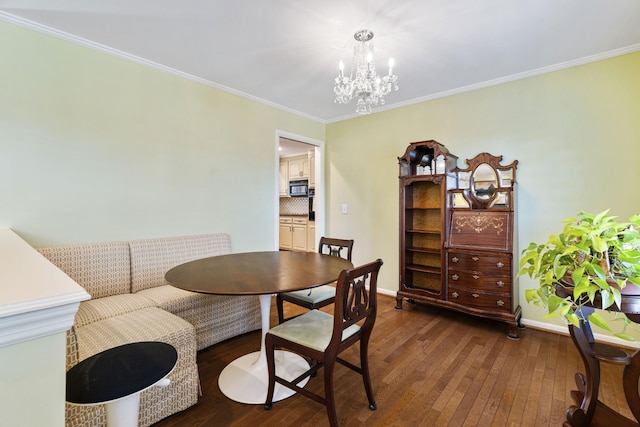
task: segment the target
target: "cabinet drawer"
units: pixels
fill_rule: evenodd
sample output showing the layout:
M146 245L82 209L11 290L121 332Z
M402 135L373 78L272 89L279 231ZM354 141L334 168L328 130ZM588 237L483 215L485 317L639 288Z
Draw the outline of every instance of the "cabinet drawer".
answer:
M308 220L305 218L293 218L293 224L302 225L307 225Z
M279 220L280 224L292 224L292 218L288 217L280 217Z
M511 299L510 295L506 294L488 293L480 291L449 286L448 293L448 301L478 309L490 311L498 311L511 312Z
M492 274L479 274L472 272L449 270L448 273L448 284L451 286L457 286L487 291L510 293L512 285L511 276L500 276Z
M491 273L494 275L511 275L511 259L507 256L498 256L476 255L467 253L449 252L448 255L448 265L450 269Z

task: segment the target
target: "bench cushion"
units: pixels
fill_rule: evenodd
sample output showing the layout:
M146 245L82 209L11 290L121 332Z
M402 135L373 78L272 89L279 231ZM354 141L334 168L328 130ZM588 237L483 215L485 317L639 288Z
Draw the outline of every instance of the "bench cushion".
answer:
M140 291L136 294L154 302L159 307L179 316L194 325L198 342L197 346L198 350L202 349L235 336L261 328L259 298L255 296L226 296L202 294L183 290L169 285L164 285Z
M141 295L131 294L120 294L81 302L75 317L74 324L77 327L82 327L98 321L128 313L144 308L158 306L153 301Z

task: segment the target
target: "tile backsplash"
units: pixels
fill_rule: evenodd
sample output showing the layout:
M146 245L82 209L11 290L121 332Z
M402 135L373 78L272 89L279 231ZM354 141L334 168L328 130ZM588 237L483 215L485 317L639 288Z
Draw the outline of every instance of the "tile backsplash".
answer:
M279 211L280 215L308 215L309 207L309 199L306 197L281 197L279 200Z

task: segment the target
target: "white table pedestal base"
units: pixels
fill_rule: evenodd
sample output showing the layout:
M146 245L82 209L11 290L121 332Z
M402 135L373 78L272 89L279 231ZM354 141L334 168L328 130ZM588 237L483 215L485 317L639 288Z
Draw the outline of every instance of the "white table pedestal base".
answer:
M266 363L259 363L260 352L254 352L238 358L225 367L221 373L218 382L220 389L225 396L237 402L249 404L265 404L268 385L268 369ZM276 351L276 375L291 381L310 368L309 365L304 358L294 353L283 351ZM283 400L296 393L292 390L277 383L276 382L273 401ZM307 378L299 384L302 388L307 383L309 378Z
M264 342L266 334L269 330L271 294L259 295L260 301L262 330L260 351L242 356L232 362L224 368L219 377L218 384L223 394L234 401L249 404L265 404L268 386L268 372ZM304 358L294 353L279 350L275 352L276 375L287 380L293 380L309 369L309 365ZM292 390L277 383L276 382L273 401L282 400L296 393ZM297 384L301 387L307 384L309 377Z

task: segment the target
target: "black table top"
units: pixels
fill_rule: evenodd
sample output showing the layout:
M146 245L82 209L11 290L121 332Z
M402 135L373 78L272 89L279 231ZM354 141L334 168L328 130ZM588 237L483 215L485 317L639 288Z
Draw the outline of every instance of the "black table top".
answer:
M137 342L112 348L87 358L71 368L66 375L66 401L75 404L100 404L119 399L143 390L149 387L165 377L173 370L177 361L177 352L174 347L169 344L161 342Z
M165 278L171 285L185 290L204 293L224 295L256 295L288 292L327 284L336 280L342 270L353 268L353 263L340 257L308 252L273 251L271 252L254 252L230 254L201 259L176 266L166 273Z

